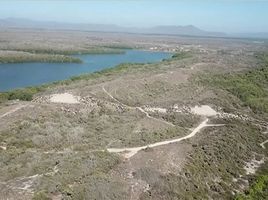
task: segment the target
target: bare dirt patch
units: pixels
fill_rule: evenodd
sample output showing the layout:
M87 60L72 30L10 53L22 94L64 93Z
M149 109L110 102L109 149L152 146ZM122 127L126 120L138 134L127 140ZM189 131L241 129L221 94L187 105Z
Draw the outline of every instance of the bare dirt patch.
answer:
M167 113L167 109L165 108L151 107L145 107L144 110L148 112L154 112L163 113Z
M209 106L207 105L203 105L199 106L196 106L191 108L191 112L198 115L204 116L208 116L208 117L212 116L216 116L218 113L213 109Z
M253 159L249 162L248 161L244 167L245 171L246 169L246 174L254 174L260 166L260 165L264 163L265 160L263 159L259 160Z
M50 100L53 103L61 103L72 104L76 104L80 103L80 98L79 96L75 96L69 93L63 93L61 94L55 94L51 95Z

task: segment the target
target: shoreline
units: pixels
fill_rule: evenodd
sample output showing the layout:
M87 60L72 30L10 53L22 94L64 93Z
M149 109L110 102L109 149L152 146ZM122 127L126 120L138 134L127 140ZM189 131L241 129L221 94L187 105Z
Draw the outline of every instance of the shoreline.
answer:
M10 49L6 48L8 49L0 49L0 65L3 64L9 64L32 63L83 63L83 60L76 56L83 55L94 55L121 54L125 54L126 52L125 50L108 48L101 49L96 49L80 50L82 51L76 50L71 50L67 51L63 50L49 50L43 49L45 50L23 49L14 49L10 48Z
M152 66L163 63L164 62L168 62L174 60L174 53L170 53L171 55L170 57L166 59L164 57L161 61L154 63L123 63L116 65L112 67L108 67L104 69L97 71L86 73L84 73L80 75L71 76L70 78L62 80L55 81L38 85L29 86L21 88L15 88L10 90L4 91L0 91L0 104L3 100L12 100L17 99L24 100L28 101L32 99L33 95L34 95L40 92L44 92L47 88L52 87L59 85L67 85L75 81L92 79L107 75L112 73L114 74L118 73L122 71L128 70L133 67L136 69L145 65ZM14 98L9 96L17 96L16 93L19 93L19 97L22 95L24 97L20 98ZM24 98L25 94L28 98ZM13 63L8 63L11 64Z

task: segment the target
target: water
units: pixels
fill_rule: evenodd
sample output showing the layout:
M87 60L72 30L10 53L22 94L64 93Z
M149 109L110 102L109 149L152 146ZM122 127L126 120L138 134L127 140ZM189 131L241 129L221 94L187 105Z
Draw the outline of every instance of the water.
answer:
M164 59L171 57L171 53L159 52L154 52L135 50L127 50L125 54L113 54L91 55L82 55L76 56L83 60L83 64L67 63L29 63L7 64L0 64L0 91L8 91L8 90L21 88L29 86L35 86L55 81L64 80L74 76L92 72L99 71L103 69L113 67L119 64L124 63L151 63L158 62Z

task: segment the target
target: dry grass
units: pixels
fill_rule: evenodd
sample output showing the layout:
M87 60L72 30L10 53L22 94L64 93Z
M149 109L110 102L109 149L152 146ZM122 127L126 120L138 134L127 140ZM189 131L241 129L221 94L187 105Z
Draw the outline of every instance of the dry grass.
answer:
M208 199L229 199L233 197L231 190L241 190L239 183L232 182L232 178L238 178L241 174L243 179L248 179L243 168L244 162L250 160L253 154L261 156L264 152L259 143L263 142L266 136L260 133L263 129L249 121L227 119L209 119L213 122L226 123L224 127L207 128L191 139L180 143L141 151L129 160L123 160L119 155L106 152L107 147L137 146L185 135L201 120L200 116L193 115L183 110L184 106L210 105L214 108L223 108L225 112L239 113L265 121L265 115L258 115L242 104L241 100L227 91L202 84L195 77L200 74L233 72L251 68L256 65L256 58L251 55L251 51L264 48L255 46L248 41L235 41L186 39L139 36L123 36L118 43L116 35L95 36L84 33L77 33L69 44L69 40L73 33L64 33L60 38L57 32L47 34L39 33L40 41L36 40L35 44L45 41L51 45L58 38L56 45L64 44L69 50L77 43L76 48L86 48L81 44L92 45L112 45L127 44L147 48L158 45L166 51L181 46L192 50L191 57L169 60L156 64L124 65L98 73L86 75L40 89L28 89L31 98L39 97L38 101L28 102L32 107L22 109L1 119L0 124L0 145L6 145L6 150L0 148L0 195L15 200L19 195L21 199L29 199L29 196L39 199L61 197L65 199L130 199L130 196L139 199ZM52 94L68 92L81 97L81 104L70 105L66 104L56 104L46 101L46 97ZM153 117L171 122L177 126L173 127L148 117L137 109L129 107L147 106L167 109L167 113L149 112ZM18 39L28 43L33 34L11 32L9 36L3 34L3 39L12 46ZM0 106L1 114L23 102L17 102L11 106L9 100ZM27 183L29 178L34 183L27 191L20 188ZM103 85L117 101L113 99L102 90ZM201 43L206 52L201 52L197 43ZM179 111L173 111L174 105L178 107ZM17 97L15 92L10 96ZM185 45L189 41L193 45Z

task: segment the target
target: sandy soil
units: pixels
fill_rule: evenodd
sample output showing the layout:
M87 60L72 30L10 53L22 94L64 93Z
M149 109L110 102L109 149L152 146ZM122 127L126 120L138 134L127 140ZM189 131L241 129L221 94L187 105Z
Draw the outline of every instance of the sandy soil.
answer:
M191 112L198 115L210 117L210 116L214 116L218 114L216 111L209 106L207 105L203 105L199 106L196 106L191 108Z
M81 103L80 102L80 98L79 96L75 96L69 93L63 93L61 94L55 94L51 95L50 100L50 102L57 103L75 104Z
M153 107L145 107L144 110L148 112L154 112L163 113L167 113L167 109L163 108Z
M244 168L246 170L246 174L254 174L260 166L260 165L264 163L264 161L266 160L262 159L259 161L254 159L249 162L247 163L246 164Z
M1 144L0 149L5 150L8 148L6 146L2 146Z

